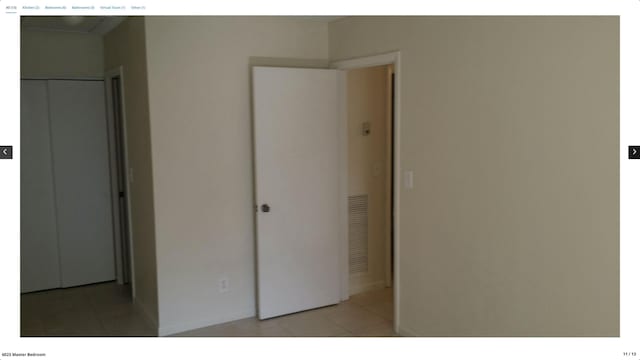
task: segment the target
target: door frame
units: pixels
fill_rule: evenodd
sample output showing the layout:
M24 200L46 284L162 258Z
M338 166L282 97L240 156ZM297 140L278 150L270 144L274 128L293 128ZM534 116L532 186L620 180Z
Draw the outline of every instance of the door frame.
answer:
M346 70L386 65L393 65L395 74L394 81L395 92L392 100L394 111L392 119L393 135L393 144L392 153L394 165L392 170L393 184L393 283L394 309L394 332L399 333L400 297L400 268L399 264L400 254L400 237L399 228L400 208L401 160L399 154L400 145L401 93L401 51L392 52L331 62L330 68L340 70L340 84L339 95L342 102L340 110L342 120L340 128L340 162L342 178L340 179L341 185L341 198L343 202L341 217L342 221L343 241L341 256L342 260L341 279L341 290L342 300L349 299L348 236L348 208L347 204L348 194L348 144L346 96ZM390 247L385 247L385 263L391 262ZM387 266L387 271L391 267Z
M118 173L115 149L115 115L113 111L112 79L119 78L120 89L121 118L122 140L125 166L124 179L126 188L125 193L125 201L127 209L127 213L129 244L129 281L131 284L132 298L135 299L136 295L134 258L133 247L133 226L131 216L131 188L130 183L127 126L124 81L124 76L123 65L107 71L104 74L107 115L107 126L109 147L111 183L112 212L113 216L114 236L116 255L116 272L118 284L124 284L124 278L123 269L125 261L123 249L121 248L122 240L120 236L120 217L118 213L119 205L119 197L117 185L117 173Z

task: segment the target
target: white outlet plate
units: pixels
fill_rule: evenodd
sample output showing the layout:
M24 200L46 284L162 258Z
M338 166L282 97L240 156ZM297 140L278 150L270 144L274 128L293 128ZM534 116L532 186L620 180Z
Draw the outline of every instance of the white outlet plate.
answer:
M219 279L219 292L223 293L224 292L228 292L229 288L229 281L227 277L223 277Z

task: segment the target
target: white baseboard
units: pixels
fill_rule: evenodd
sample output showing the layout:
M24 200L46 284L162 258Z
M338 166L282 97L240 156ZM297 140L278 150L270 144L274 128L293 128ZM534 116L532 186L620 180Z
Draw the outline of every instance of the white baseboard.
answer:
M158 329L158 336L166 336L200 328L210 326L216 325L232 321L238 320L255 316L255 311L249 311L207 319L203 319L175 324L160 326Z
M354 285L349 287L349 293L350 295L354 295L363 292L377 289L381 289L385 287L385 282L384 280L380 280L378 281L370 282Z

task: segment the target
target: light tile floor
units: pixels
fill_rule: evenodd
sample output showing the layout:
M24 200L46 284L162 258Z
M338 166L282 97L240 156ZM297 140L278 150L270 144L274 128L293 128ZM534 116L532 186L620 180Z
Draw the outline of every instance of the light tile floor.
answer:
M21 294L21 336L155 336L155 331L136 310L131 299L130 288L113 282L102 283L65 289L58 289L25 294Z
M395 336L393 329L393 295L391 287L354 295L348 300L336 305L321 308L261 321L254 317L198 329L178 334L176 336L206 337L211 336L272 336L309 336L313 337L342 336Z
M132 302L129 288L112 282L104 283L66 289L59 289L21 295L21 336L155 336L155 331L136 310ZM193 337L222 336L238 337L243 336L289 336L395 336L393 329L393 297L391 287L355 295L340 304L261 321L254 317L184 332L176 335Z

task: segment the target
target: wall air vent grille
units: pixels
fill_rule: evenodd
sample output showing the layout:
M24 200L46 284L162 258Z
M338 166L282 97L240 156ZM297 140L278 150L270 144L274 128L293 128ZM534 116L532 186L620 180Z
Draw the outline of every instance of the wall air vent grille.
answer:
M368 271L368 195L361 195L349 196L349 274L364 273Z

